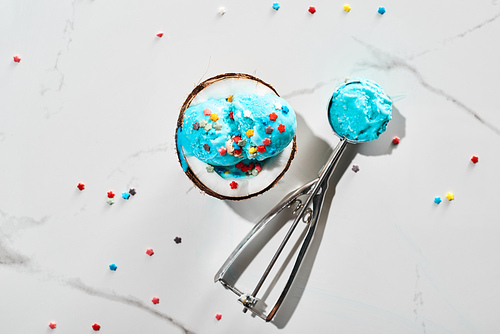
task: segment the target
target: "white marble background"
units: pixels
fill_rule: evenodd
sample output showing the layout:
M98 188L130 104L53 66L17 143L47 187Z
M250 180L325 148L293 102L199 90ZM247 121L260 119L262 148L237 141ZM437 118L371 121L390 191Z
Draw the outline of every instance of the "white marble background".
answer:
M498 101L500 66L500 5L497 0L445 1L350 0L351 12L343 12L344 1L281 1L277 12L272 9L272 1L260 1L3 0L0 9L0 334L92 333L92 323L100 323L102 333L392 333L498 333L500 304L500 222L498 210L500 120ZM213 282L213 275L238 242L284 193L313 178L337 141L326 121L326 104L335 87L346 77L368 77L378 82L394 100L394 118L386 134L375 142L350 148L331 183L331 191L313 245L286 305L271 324L242 313L234 295ZM211 76L230 71L251 73L272 84L294 107L299 117L298 154L290 171L276 188L257 198L239 203L227 203L200 194L183 174L175 155L173 140L178 109L195 84ZM118 196L132 186L138 194L126 202ZM106 205L106 191L118 193L115 206ZM393 135L401 136L401 144L393 147L390 142ZM451 203L443 197L449 190L456 195ZM80 181L87 185L82 193L75 187ZM435 195L444 198L440 206L433 203ZM156 252L151 258L144 253L149 246ZM153 296L161 297L158 306L150 303ZM118 271L110 272L108 264L117 263ZM380 5L388 11L382 16L376 12ZM358 174L349 169L354 163L360 166ZM479 164L469 162L472 155L479 156ZM317 7L313 16L307 10L311 4ZM224 16L217 14L221 5L227 10ZM58 324L55 330L47 326L52 320ZM13 55L21 56L21 63L13 62ZM172 241L177 236L182 237L181 245Z

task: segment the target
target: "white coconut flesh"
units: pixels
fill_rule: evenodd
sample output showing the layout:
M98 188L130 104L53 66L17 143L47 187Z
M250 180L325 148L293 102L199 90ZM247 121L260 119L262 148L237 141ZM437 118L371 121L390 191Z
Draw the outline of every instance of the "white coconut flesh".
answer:
M207 172L208 164L191 155L188 155L183 148L182 152L189 167L201 183L219 195L226 197L247 197L260 192L267 188L276 181L287 167L290 159L294 152L294 146L292 140L289 145L281 152L275 156L267 159L262 164L262 169L258 175L250 177L243 177L233 178L229 177L223 178L215 172ZM242 94L250 94L263 95L271 93L276 94L273 90L260 82L244 78L228 78L214 82L199 92L194 98L189 106L194 106L206 101L210 98L217 99L227 98L229 95ZM238 185L236 189L232 189L229 184L234 180Z

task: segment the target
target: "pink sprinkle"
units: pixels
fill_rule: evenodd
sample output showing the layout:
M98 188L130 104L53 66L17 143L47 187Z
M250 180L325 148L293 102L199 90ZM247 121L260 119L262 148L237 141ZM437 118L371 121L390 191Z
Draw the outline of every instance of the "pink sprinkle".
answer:
M255 169L259 172L263 169L262 168L260 164L256 163L255 165Z
M159 298L157 297L153 297L152 299L152 303L156 305L157 304L159 303Z
M158 36L160 39L162 37L164 33L163 32L159 32L155 35Z
M221 155L225 155L227 153L227 149L224 147L220 147L218 150L220 154Z
M203 114L208 116L211 115L212 111L211 110L207 108L207 110L206 108L203 112L205 113Z
M270 138L266 138L263 140L263 144L265 145L269 145L271 142Z
M215 319L216 317L217 321L220 321L222 317L222 315L220 314L216 314Z
M400 142L400 138L397 136L396 136L392 139L392 143L395 145L399 144Z

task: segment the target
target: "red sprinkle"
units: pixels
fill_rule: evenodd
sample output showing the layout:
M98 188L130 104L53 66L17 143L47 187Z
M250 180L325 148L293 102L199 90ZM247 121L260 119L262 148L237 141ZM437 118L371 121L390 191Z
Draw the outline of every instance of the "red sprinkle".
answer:
M55 322L50 322L48 326L52 329L55 329L57 325L56 324Z
M16 54L13 58L15 63L16 61L18 64L21 60L21 58L17 55Z
M278 116L277 114L273 112L274 113L269 114L269 117L271 121L277 121L275 120L279 117Z
M396 136L392 139L392 143L396 145L400 143L400 138L397 136Z
M242 140L240 136L234 136L233 139L234 142L237 143Z
M156 305L157 304L159 303L159 298L157 297L153 297L151 301L152 301L152 303Z
M244 165L241 161L239 162L235 165L236 168L241 169Z
M237 149L239 150L234 150L233 153L235 155L240 155L242 151L242 149Z
M478 157L476 156L472 156L471 160L475 165L478 161Z
M208 109L206 109L202 112L204 112L204 115L211 115L212 111L211 110L207 108Z
M316 11L315 7L311 6L310 6L308 10L311 14L314 14Z
M153 249L150 248L146 250L146 254L150 256L152 256L154 253Z
M95 323L92 325L93 330L95 331L99 331L101 327L99 324Z
M113 191L108 191L107 194L108 198L114 198L115 194L114 195Z
M231 188L232 189L236 189L238 187L238 183L237 183L234 181L233 181L229 184Z
M216 317L217 321L220 321L222 317L222 315L220 314L216 314L215 319Z
M255 163L255 168L259 173L262 169L261 165L257 163L256 165Z
M159 32L155 35L158 36L160 39L162 37L164 33L163 32Z
M271 142L270 138L266 138L263 140L263 144L265 145L269 145Z
M249 166L244 165L241 169L242 172L245 172L249 170Z
M230 120L231 119L233 119L233 113L232 109L229 113Z
M77 188L81 191L85 189L85 185L82 183L78 183Z
M220 154L221 155L225 155L227 153L227 149L224 147L220 147L218 150Z
M266 150L265 146L263 145L259 146L257 146L257 151L261 153L265 152Z
M285 131L285 125L281 124L278 126L278 131L281 133Z

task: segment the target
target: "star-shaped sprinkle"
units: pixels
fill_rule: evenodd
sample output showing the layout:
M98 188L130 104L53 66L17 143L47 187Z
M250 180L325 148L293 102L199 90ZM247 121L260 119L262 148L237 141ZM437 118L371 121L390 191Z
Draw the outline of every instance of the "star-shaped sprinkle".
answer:
M475 165L478 161L478 157L476 156L472 156L471 160Z
M270 120L274 122L278 117L278 115L277 114L273 112L274 113L269 114L269 116Z
M57 325L55 322L50 322L48 326L52 329L55 329Z
M151 256L155 253L154 252L152 248L149 248L146 250L146 254L150 256Z
M182 242L182 238L180 237L176 237L175 236L174 241L176 244L180 244Z
M229 184L231 189L237 189L238 185L238 183L234 181L233 181Z
M107 193L107 197L110 198L114 198L115 194L114 195L113 191L108 191Z
M248 129L245 134L246 134L247 137L252 137L254 134L254 130L252 129Z
M229 115L230 119L233 120L233 112L234 111L230 110Z
M314 14L316 11L315 7L311 6L310 6L308 10L311 14Z
M160 38L165 34L163 32L159 32L155 35Z
M382 15L386 12L386 11L385 7L379 7L378 9L378 13Z
M396 137L393 137L392 142L395 146L396 145L400 143L400 138L398 136L394 136Z
M276 10L276 11L279 10L280 6L278 2L274 2L272 6L272 8Z
M356 173L360 170L358 164L357 166L356 164L352 166L352 171L354 171Z
M285 131L285 125L281 124L278 126L278 131L281 133Z
M246 145L246 140L242 139L243 140L238 141L237 145L241 147L242 147Z
M272 134L273 130L273 128L271 126L267 126L265 129L265 133L268 134Z
M205 130L208 131L212 129L212 123L207 123L204 127Z
M277 102L274 104L274 108L277 110L281 110L282 106L283 105L279 102Z
M219 154L221 155L225 155L227 153L227 149L224 147L220 147L218 150Z
M213 128L217 131L223 130L222 129L223 125L219 122L216 122L213 124Z
M228 102L232 103L233 101L233 95L229 95L227 99Z
M113 263L109 265L109 269L112 271L116 271L117 269L117 268L116 264Z
M126 200L128 200L130 198L130 194L127 192L122 192L122 198Z
M215 169L214 166L210 165L209 164L206 168L207 172L209 173L213 173Z
M133 196L137 195L135 194L137 193L135 188L130 188L129 190L129 194Z
M204 144L203 147L205 150L206 151L210 151L210 146L208 144Z
M92 325L92 329L95 331L99 331L101 327L99 324L95 323Z
M258 147L252 146L248 149L249 154L252 154L257 152L257 148Z
M199 121L199 126L201 127L205 127L208 123L205 119L203 119Z
M107 198L106 202L108 203L106 204L113 205L115 201L114 202L114 198Z
M13 58L14 62L19 63L21 61L21 57L20 57L17 55L13 56Z
M261 153L265 152L266 151L266 147L263 145L259 145L261 146L257 146L257 151Z
M219 321L221 320L222 316L221 314L216 314L215 317L216 320Z
M281 109L284 114L288 114L289 110L290 109L286 106L282 106L282 108Z
M244 116L245 117L250 118L251 116L251 111L249 110L244 110L243 114Z
M449 191L446 195L446 197L449 201L454 200L454 194L450 192Z
M441 201L441 197L438 196L434 198L434 203L439 204L440 204L442 200Z
M210 119L214 122L216 122L219 118L217 114L216 113L212 113L210 116Z
M270 138L266 138L263 140L263 144L265 145L269 145L271 142Z
M192 126L193 130L199 130L200 124L198 122L194 122Z
M81 191L85 189L85 185L82 183L78 183L77 188Z
M262 169L261 165L258 163L256 163L254 167L259 173Z
M157 304L159 303L159 298L157 297L153 297L151 301L152 301L152 303L156 305Z
M205 114L203 115L209 116L213 113L212 112L210 109L206 108L207 109L204 109L203 113Z
M348 12L352 9L351 8L349 4L344 4L344 8L343 6L344 11Z

